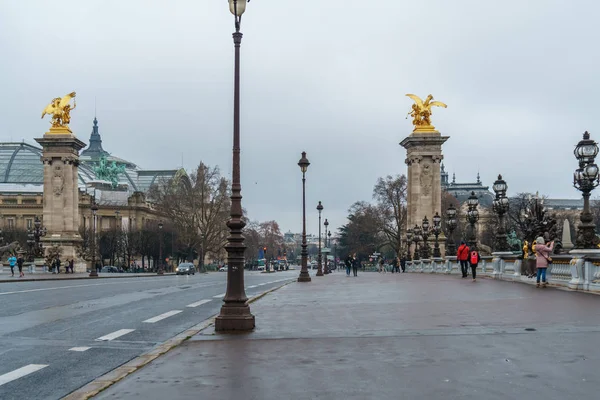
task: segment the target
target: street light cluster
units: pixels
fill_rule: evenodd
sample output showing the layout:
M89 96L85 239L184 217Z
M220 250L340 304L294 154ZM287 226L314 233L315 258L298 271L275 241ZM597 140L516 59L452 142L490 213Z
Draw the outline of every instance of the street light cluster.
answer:
M428 242L428 238L432 233L435 237L435 242L433 256L435 258L441 257L441 254L439 246L439 236L442 231L441 226L441 218L437 212L433 218L433 226L431 226L429 221L426 216L423 218L421 226L417 225L412 229L408 229L406 234L408 251L407 252L407 261L423 259L429 259L431 256L431 249ZM411 258L410 249L410 243L414 243L415 247L413 256ZM419 246L421 241L423 241L423 245Z

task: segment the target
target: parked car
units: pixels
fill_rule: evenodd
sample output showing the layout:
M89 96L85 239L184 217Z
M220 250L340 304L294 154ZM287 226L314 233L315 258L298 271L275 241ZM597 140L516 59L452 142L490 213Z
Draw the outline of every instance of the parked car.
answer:
M220 273L221 272L227 272L228 270L228 266L226 265L219 268Z
M100 272L103 273L118 273L119 271L119 269L117 267L113 266L103 266Z
M181 263L176 269L176 274L179 275L195 275L196 269L193 263Z

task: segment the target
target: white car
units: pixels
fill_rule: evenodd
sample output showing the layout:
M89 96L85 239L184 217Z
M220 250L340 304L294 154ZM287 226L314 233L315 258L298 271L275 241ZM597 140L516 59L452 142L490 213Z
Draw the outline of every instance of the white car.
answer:
M228 270L228 266L222 266L224 267L220 267L219 270L221 272L227 272Z

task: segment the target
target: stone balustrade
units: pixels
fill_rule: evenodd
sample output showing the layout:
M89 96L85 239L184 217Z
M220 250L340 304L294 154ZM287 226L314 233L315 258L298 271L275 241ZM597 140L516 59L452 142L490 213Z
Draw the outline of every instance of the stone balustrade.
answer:
M573 250L571 254L553 255L553 262L548 269L547 278L550 285L585 291L600 293L600 251L594 250ZM524 262L517 254L507 253L495 253L491 256L482 256L477 271L478 276L484 276L496 279L535 284L536 279L527 277L525 273ZM456 257L448 256L441 259L432 259L412 261L407 261L406 272L426 273L461 274L460 267Z

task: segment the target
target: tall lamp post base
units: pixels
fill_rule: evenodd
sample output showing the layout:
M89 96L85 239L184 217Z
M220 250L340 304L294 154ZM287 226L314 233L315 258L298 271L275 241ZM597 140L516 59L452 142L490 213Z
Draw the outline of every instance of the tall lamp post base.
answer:
M311 278L308 272L309 271L301 271L300 276L299 276L297 281L300 282L311 282Z
M215 321L215 332L252 331L255 327L255 317L251 313L247 302L243 303L237 304L224 304L221 309L220 314Z

